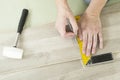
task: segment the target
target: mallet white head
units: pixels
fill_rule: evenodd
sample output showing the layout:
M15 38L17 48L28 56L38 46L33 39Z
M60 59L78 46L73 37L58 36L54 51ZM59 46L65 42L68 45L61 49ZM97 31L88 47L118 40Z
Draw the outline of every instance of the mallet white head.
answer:
M22 59L23 51L24 50L14 47L4 47L3 50L3 56L6 57L16 59Z

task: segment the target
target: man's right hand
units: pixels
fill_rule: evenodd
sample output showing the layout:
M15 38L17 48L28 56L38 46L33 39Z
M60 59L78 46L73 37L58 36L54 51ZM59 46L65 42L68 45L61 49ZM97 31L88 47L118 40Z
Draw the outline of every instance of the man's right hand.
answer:
M56 0L56 1L58 12L56 23L56 28L60 34L61 36L67 38L65 37L69 38L74 37L72 36L77 35L78 27L77 23L72 13L72 12L69 7L67 3L67 0ZM70 22L72 26L73 30L73 32L66 32L67 19L69 19Z

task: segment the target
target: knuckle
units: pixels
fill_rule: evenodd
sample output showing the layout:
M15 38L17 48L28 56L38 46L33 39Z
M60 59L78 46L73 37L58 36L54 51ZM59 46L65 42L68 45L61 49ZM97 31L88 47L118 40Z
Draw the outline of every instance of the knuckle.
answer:
M99 34L99 36L102 36L103 35L100 31Z
M92 44L92 40L90 40L88 42L90 46Z
M87 49L86 48L86 46L83 46L83 50Z
M102 35L99 35L100 38L102 38Z
M103 42L103 39L100 39L100 42Z
M100 29L96 28L95 27L94 32L99 32L99 30Z
M87 48L86 47L86 45L83 45L83 49Z
M93 34L98 34L100 32L98 31L93 31Z
M90 50L91 48L90 44L87 48L87 50Z
M83 40L84 45L85 44L87 43L87 39L85 37Z
M103 43L102 39L100 42L101 43Z
M92 51L92 53L93 55L96 51L94 48Z
M97 47L93 47L92 50L95 50L96 48Z
M92 49L87 49L87 52L90 52L91 50Z
M94 43L93 48L96 48L96 44L95 45Z
M81 50L85 51L87 49L84 48Z
M83 42L86 43L87 41L86 35L83 35Z
M92 49L87 49L87 52L90 52L91 50Z
M89 49L89 51L92 47L92 45L90 44L88 44L87 49Z
M96 46L97 45L97 41L94 41L93 46Z

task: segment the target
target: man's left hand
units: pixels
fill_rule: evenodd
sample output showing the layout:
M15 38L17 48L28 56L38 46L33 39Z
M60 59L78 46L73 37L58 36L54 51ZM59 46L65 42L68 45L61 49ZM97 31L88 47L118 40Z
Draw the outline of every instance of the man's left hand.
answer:
M81 34L82 32L82 36L80 36L80 39L83 40L83 47L82 45L83 49L83 53L84 53L88 56L89 56L91 52L93 55L96 51L96 48L98 44L100 48L103 48L103 42L102 31L102 27L100 17L95 15L90 15L86 13L85 12L79 21L78 20L79 29L83 31L81 32L82 31L78 32Z

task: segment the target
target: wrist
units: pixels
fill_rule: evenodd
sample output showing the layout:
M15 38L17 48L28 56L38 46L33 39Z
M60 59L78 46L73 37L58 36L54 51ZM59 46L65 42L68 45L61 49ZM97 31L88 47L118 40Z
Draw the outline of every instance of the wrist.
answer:
M101 12L107 1L108 0L91 0L91 2L86 10L86 13L90 15L96 16L100 16Z
M67 2L67 0L56 0L57 7L58 11L58 13L62 14L62 13L67 15L68 14L72 12Z
M100 16L100 12L90 10L86 10L85 13L86 15L98 17Z
M86 12L84 12L83 16L86 16L88 18L93 18L91 19L95 18L93 19L99 19L100 17L100 15L92 13Z
M63 7L67 5L67 0L56 0L56 4L58 8L63 6Z

